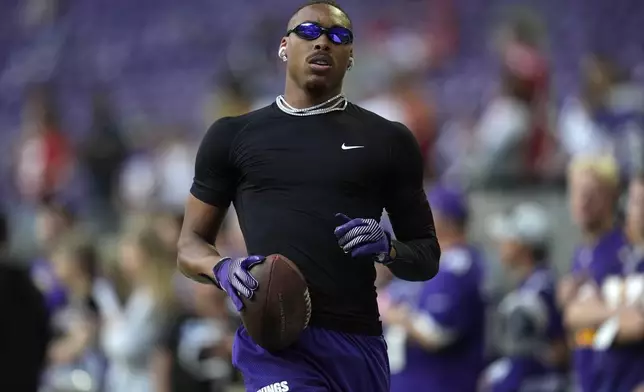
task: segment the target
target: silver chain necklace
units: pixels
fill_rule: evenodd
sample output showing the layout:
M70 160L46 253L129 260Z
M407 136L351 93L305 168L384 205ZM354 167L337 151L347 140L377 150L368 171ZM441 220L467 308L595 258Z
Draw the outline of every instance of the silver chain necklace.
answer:
M333 97L322 103L306 108L299 109L293 107L285 101L283 94L276 98L276 103L279 109L290 115L297 116L307 116L323 114L335 111L344 111L349 103L342 93Z

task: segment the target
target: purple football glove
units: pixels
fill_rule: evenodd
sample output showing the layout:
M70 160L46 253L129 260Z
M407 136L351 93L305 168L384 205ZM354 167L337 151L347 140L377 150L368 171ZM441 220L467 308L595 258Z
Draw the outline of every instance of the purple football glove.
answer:
M364 219L360 218L352 219L339 213L334 216L342 220L343 224L337 227L334 232L340 246L346 253L350 253L352 257L357 257L372 256L376 262L385 263L390 262L391 240L390 235L384 231L376 220L372 219Z
M261 263L266 259L262 256L251 256L246 258L239 258L235 259L227 258L222 259L213 269L215 281L221 289L225 291L231 299L237 310L241 311L244 307L241 296L250 299L259 286L258 282L249 271L255 265Z

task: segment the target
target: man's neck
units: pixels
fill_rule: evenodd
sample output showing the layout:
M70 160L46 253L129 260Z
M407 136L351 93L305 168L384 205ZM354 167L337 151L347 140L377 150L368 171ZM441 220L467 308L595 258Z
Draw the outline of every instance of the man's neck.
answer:
M334 89L312 93L295 85L295 83L287 79L284 94L284 98L287 103L294 108L298 109L302 109L314 106L320 104L341 93L341 87Z
M607 220L601 225L594 229L590 230L584 231L583 236L584 241L588 244L595 244L607 233L613 229L614 225L614 220L612 217L608 220Z

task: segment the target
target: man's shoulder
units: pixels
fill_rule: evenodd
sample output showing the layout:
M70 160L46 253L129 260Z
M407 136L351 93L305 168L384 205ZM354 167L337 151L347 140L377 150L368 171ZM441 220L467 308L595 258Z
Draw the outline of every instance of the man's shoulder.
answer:
M265 120L271 117L273 113L272 105L268 105L240 115L234 116L228 116L222 117L217 120L211 125L210 129L217 128L221 129L234 130L238 131L257 121Z

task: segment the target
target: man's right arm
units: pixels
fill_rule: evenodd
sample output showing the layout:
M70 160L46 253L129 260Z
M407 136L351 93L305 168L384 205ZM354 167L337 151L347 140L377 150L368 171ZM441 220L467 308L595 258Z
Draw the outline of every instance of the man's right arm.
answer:
M232 143L236 133L236 129L233 118L222 118L213 124L208 130L202 141L196 156L194 181L190 191L190 195L186 204L184 220L178 244L178 268L185 276L202 283L214 283L213 268L222 258L218 253L214 246L215 239L236 191L238 172L232 160Z
M222 258L213 245L217 234L227 210L204 203L191 194L186 202L184 221L178 244L178 269L186 276L200 283L214 283L212 275L212 269Z

